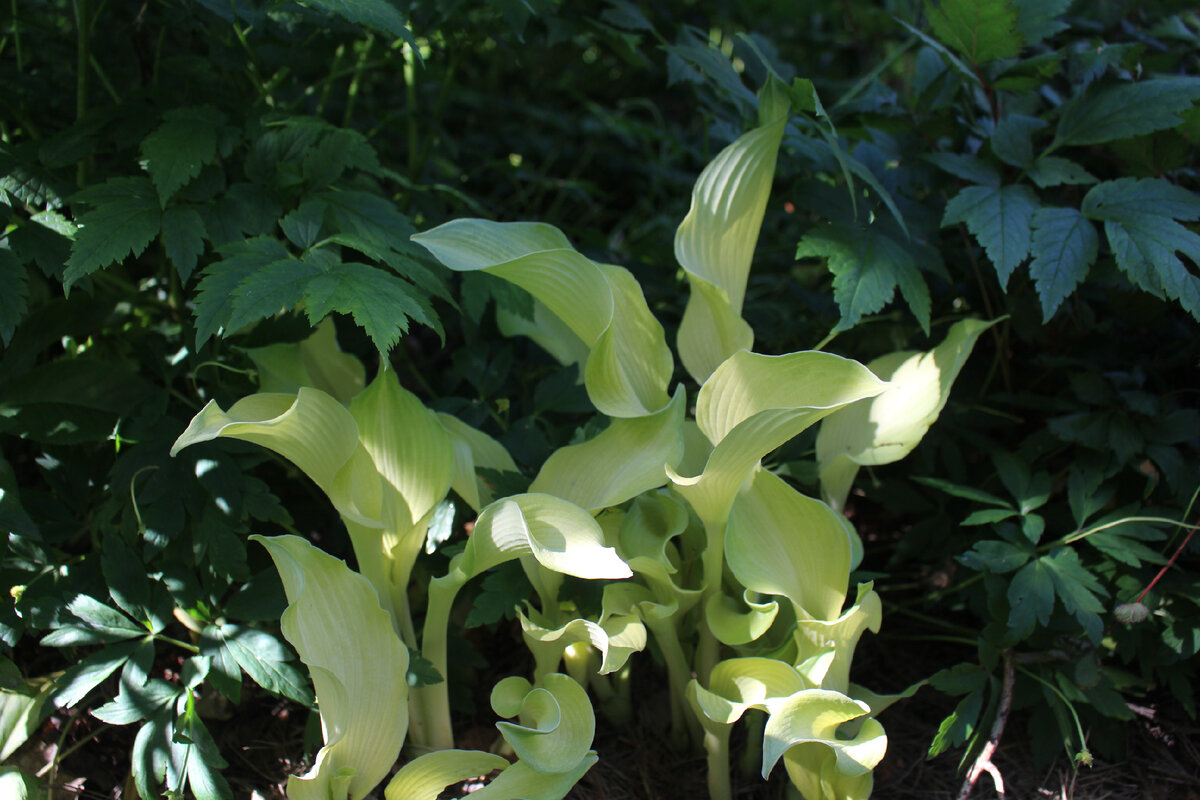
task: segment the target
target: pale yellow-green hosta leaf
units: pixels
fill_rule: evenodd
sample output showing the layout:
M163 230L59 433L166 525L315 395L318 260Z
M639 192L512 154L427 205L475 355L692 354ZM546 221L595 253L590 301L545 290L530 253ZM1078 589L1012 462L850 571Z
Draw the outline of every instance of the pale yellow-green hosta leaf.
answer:
M944 408L953 384L979 336L995 323L968 319L952 325L944 341L929 352L899 352L886 355L868 364L875 374L889 381L886 391L868 400L861 401L838 411L823 422L817 438L817 454L823 494L829 503L840 510L843 506L859 467L892 463L908 455L917 445Z
M0 796L9 800L40 800L46 796L38 781L32 774L28 774L14 767L0 766Z
M564 366L579 365L579 378L582 383L584 366L590 353L590 346L578 337L568 325L535 298L533 302L532 320L501 308L496 309L497 326L501 333L508 337L524 336L535 342Z
M276 344L244 351L258 367L260 392L295 394L302 386L309 386L322 390L344 404L361 391L365 384L365 370L362 363L354 356L343 352L337 343L335 327L332 318L326 318L315 329L313 334L301 342Z
M450 440L438 419L416 396L401 387L394 372L387 368L381 372L372 383L351 402L349 410L357 425L359 438L379 473L400 494L409 516L403 521L410 526L428 514L446 495L451 485L455 469L455 454Z
M413 240L425 247L446 266L457 271L484 270L524 288L558 319L590 350L584 368L585 385L593 404L602 412L613 417L637 417L656 412L669 402L666 390L674 366L662 327L650 312L637 282L624 268L596 264L573 249L564 236L554 227L537 223L498 223L477 219L459 219L414 236ZM550 349L561 359L572 358L575 343L568 341ZM542 338L553 335L549 326L534 321L534 328Z
M436 800L448 786L509 767L509 762L501 756L481 751L452 749L427 753L404 765L390 781L385 791L385 800Z
M822 689L807 689L769 703L769 715L764 732L762 774L765 779L780 758L796 745L811 743L823 745L833 752L838 772L848 776L861 775L873 769L886 753L887 739L881 724L867 716L871 712L868 706L839 692ZM843 739L838 734L839 725L864 718L854 737Z
M705 619L708 626L718 641L731 646L743 645L758 639L769 630L778 613L779 607L777 601L753 602L751 591L745 591L742 604L719 591L710 595L705 606ZM747 609L743 612L742 605Z
M706 719L722 725L733 725L750 707L768 711L771 703L813 687L794 667L778 659L758 657L731 658L720 662L713 669L707 690L693 680L689 690L694 696L695 703Z
M484 509L477 519L465 549L452 563L452 569L462 574L464 581L501 563L528 555L550 570L589 579L630 577L633 573L612 547L606 546L602 529L587 511L568 501L546 494L526 493L499 500Z
M758 470L751 485L739 493L733 504L725 537L725 557L730 570L743 586L759 593L787 597L809 617L828 620L838 617L844 602L850 569L850 544L841 516L824 503L804 496L768 470Z
M501 472L519 473L519 469L505 448L492 437L451 415L439 412L437 417L452 445L455 459L455 468L452 488L477 512L495 499L491 486L479 474L479 470L486 469Z
M251 536L265 546L277 566L289 604L281 619L282 632L310 670L318 700L325 743L308 775L289 777L288 793L290 800L339 800L363 798L385 777L397 758L408 729L408 650L395 633L390 616L381 608L377 593L367 579L347 567L345 563L321 551L297 536L261 537Z
M647 641L646 629L636 608L639 602L652 600L648 590L635 584L611 584L605 587L600 620L574 619L557 627L551 627L545 617L531 610L528 615L518 611L525 641L539 665L557 664L563 653L570 645L581 644L595 648L600 656L599 674L608 674L622 668L633 653L644 649Z
M703 171L693 189L691 207L675 236L675 256L687 274L692 291L678 331L678 351L686 370L700 384L734 352L752 347L754 333L740 316L751 262L772 184L778 150L788 118L789 106L785 103L768 104L774 111L772 116L725 148Z
M41 713L47 700L56 688L52 680L46 679L37 679L26 682L26 687L21 691L4 689L0 691L0 762L4 761L23 744L37 728L41 721Z
M525 762L519 761L508 768L484 788L471 793L470 800L562 800L581 778L599 760L595 751L590 751L570 770L562 773L544 774L538 772Z
M701 599L702 591L698 589L682 589L672 576L678 573L677 563L679 558L675 546L671 540L685 531L690 523L689 515L683 504L666 491L656 491L636 497L622 520L618 538L620 552L634 572L642 576L658 602L655 607L643 601L640 606L644 618L649 622L688 612Z
M682 429L685 407L685 391L679 385L671 402L658 412L642 417L614 419L606 429L587 442L558 449L547 459L530 487L530 491L554 495L570 501L590 511L595 511L622 503L668 482L665 466L678 463L683 448Z
M832 749L820 743L810 742L795 745L784 754L783 759L789 778L805 800L867 800L872 792L874 780L873 770L850 776L838 770L838 759Z
M798 619L794 636L798 649L797 661L802 661L819 652L832 650L834 657L827 667L824 675L812 676L821 688L845 693L849 691L849 670L857 643L865 631L878 632L882 621L882 605L879 596L873 589L870 583L859 584L856 600L853 606L835 620Z
M675 488L689 503L707 526L724 524L736 494L750 476L761 458L827 415L848 404L880 393L888 386L860 363L827 353L803 352L780 356L763 356L742 351L732 356L715 371L699 392L695 414L700 428L715 446L700 476L685 477L667 468Z
M519 762L544 775L567 773L574 769L587 757L595 733L595 717L585 690L569 676L559 673L552 673L543 677L539 686L534 686L526 679L518 676L508 677L497 683L491 694L491 706L500 717L518 718L517 722L498 722L497 727L518 757Z

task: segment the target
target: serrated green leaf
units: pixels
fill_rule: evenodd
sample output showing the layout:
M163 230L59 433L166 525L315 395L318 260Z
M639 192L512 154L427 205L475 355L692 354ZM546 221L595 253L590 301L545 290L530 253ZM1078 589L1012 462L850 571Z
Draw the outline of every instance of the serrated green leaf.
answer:
M512 619L516 617L516 611L523 601L531 597L533 590L532 586L518 562L514 561L499 565L491 570L482 580L481 591L476 597L465 623L466 627L471 628L498 622L501 618Z
M1047 626L1054 607L1054 583L1043 557L1024 565L1014 576L1007 591L1007 596L1010 606L1010 613L1007 624L1014 637L1021 639L1028 637L1033 631L1036 624Z
M68 603L67 608L78 621L70 622L43 637L40 643L46 646L73 646L85 644L105 644L148 634L148 630L140 626L120 612L89 596L80 594Z
M372 340L381 353L387 354L408 329L408 322L411 318L441 333L440 323L425 298L410 284L377 268L359 263L343 263L313 278L306 287L307 302L305 310L314 325L330 312L349 313Z
M221 328L226 327L226 333L233 333L228 327L235 300L234 292L242 282L263 268L278 262L294 261L286 249L278 240L268 237L258 237L222 246L219 250L226 257L206 267L197 288L196 305L196 346L199 347Z
M1117 265L1135 284L1156 295L1176 299L1195 319L1200 319L1200 281L1182 262L1177 254L1182 253L1195 263L1200 263L1200 236L1174 220L1194 220L1200 218L1200 201L1194 193L1160 179L1123 178L1094 186L1084 198L1081 209L1088 218L1104 221L1106 234Z
M310 685L303 672L292 663L294 657L274 636L249 627L225 624L219 628L226 647L231 655L253 680L268 691L285 696L305 706L311 706L315 698Z
M1075 617L1094 643L1098 643L1103 630L1103 623L1099 615L1106 609L1097 596L1107 596L1106 592L1095 575L1082 565L1076 552L1069 548L1062 548L1041 559L1049 568L1055 591L1067 612Z
M1016 30L1021 36L1027 46L1032 46L1068 28L1068 24L1058 20L1058 17L1066 12L1074 0L1014 0L1013 4L1017 11Z
M322 10L330 14L341 17L353 23L363 25L388 34L402 38L416 50L417 44L405 20L396 7L384 0L303 0L303 4Z
M145 718L165 707L179 696L185 690L174 684L158 679L151 679L144 684L129 680L123 675L117 696L112 700L95 709L91 713L96 718L113 725L123 725L132 723Z
M105 648L89 656L66 670L55 681L56 689L51 701L58 707L67 709L80 701L91 689L98 685L125 663L141 642L126 641Z
M923 156L924 160L928 161L943 170L964 179L983 186L998 187L1000 183L1000 174L994 167L978 157L973 155L953 153L931 153Z
M1200 98L1200 77L1171 77L1151 79L1138 83L1092 85L1065 104L1051 149L1060 147L1097 144L1144 134L1173 127L1182 122L1181 114Z
M1094 225L1074 208L1060 208L1042 207L1032 217L1033 234L1031 246L1033 257L1029 267L1041 303L1044 321L1049 321L1062 303L1086 277L1097 256L1099 241Z
M269 318L298 305L310 292L310 284L318 277L327 274L320 266L306 261L297 260L289 256L260 266L247 274L234 288L228 319L225 323L227 332L233 332L261 319ZM324 291L317 291L316 296L324 296Z
M834 330L843 331L853 327L865 316L878 312L891 302L897 286L924 331L929 332L930 302L928 288L917 266L915 256L906 246L874 226L853 228L839 223L826 223L808 232L797 245L796 257L824 257L834 277L834 297L842 316Z
M1006 287L1011 274L1028 255L1032 239L1031 224L1033 215L1039 207L1038 199L1028 187L1021 184L1000 187L970 186L957 195L947 204L942 222L943 226L963 222L984 248L995 268L1002 287Z
M100 185L87 188L73 197L74 201L92 205L94 209L77 217L79 224L64 274L65 286L67 290L82 277L131 255L137 258L158 235L161 227L161 210L156 192L149 179L142 177L117 177Z
M970 550L955 559L968 567L977 571L1000 574L1009 572L1027 563L1033 554L1028 546L1021 546L998 540L984 540L975 544Z
M168 257L174 265L181 279L184 283L189 279L199 257L204 251L204 240L206 230L200 214L191 206L172 206L163 212L161 223L161 234L163 246Z
M942 0L936 4L926 0L925 11L934 34L943 42L957 50L977 65L1002 58L1018 56L1023 44L1020 34L1016 30L1018 14L1008 0Z
M956 497L969 500L1007 508L1011 507L1011 502L976 488L953 483L942 479L927 477L915 477L911 479Z
M1054 156L1045 156L1036 160L1027 171L1028 177L1040 188L1046 188L1061 185L1085 185L1097 183L1098 179L1081 166L1067 159Z
M308 200L280 220L279 225L289 240L300 249L305 250L312 246L317 240L323 223L327 205L323 200Z
M1022 168L1030 166L1034 160L1032 138L1034 132L1046 127L1048 123L1038 118L1009 113L998 122L990 140L993 153L1005 163Z
M953 712L941 722L928 750L926 757L933 758L948 749L960 746L973 735L983 705L986 674L980 676L979 687L970 692L957 705Z
M1018 511L1007 509L984 509L970 513L960 524L963 526L973 526L990 524L1008 519L1017 515Z
M7 249L0 249L0 336L5 346L9 344L17 326L25 314L29 292L26 267Z
M217 134L225 119L224 115L214 109L206 107L175 109L166 115L163 123L141 142L141 153L147 160L147 168L163 206L181 188L198 175L205 164L213 160L217 153Z

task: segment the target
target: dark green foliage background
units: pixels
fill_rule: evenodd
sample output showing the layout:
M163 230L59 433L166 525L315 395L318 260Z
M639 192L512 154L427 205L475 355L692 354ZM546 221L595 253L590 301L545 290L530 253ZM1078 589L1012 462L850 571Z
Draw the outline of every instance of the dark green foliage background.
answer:
M205 0L106 5L86 0L23 0L0 10L0 574L12 591L0 601L0 666L21 680L65 670L45 714L74 707L115 725L138 724L130 768L144 797L188 784L196 797L230 797L223 756L195 700L218 693L234 704L263 689L311 706L309 679L277 632L283 592L264 552L245 543L249 532L296 531L343 558L349 552L334 513L291 466L258 449L223 441L166 455L188 420L210 398L225 405L257 388L247 348L302 339L331 314L343 346L374 368L383 356L424 400L496 435L530 476L554 448L595 432L600 423L574 379L528 342L498 335L492 307L528 314L529 297L485 275L451 276L408 241L411 234L461 215L555 223L589 256L632 269L672 340L687 295L671 246L699 169L752 122L765 71L811 80L821 101L790 124L744 307L762 353L783 353L818 345L861 360L938 341L948 323L967 314L1009 318L981 340L939 423L907 462L862 474L854 514L869 544L862 577L875 576L897 635L962 643L961 664L946 664L933 686L963 698L930 748L976 750L988 728L1004 659L1020 661L1016 698L1038 759L1094 750L1119 759L1127 699L1170 696L1193 716L1200 613L1194 541L1142 601L1152 616L1126 625L1112 611L1140 596L1186 536L1178 526L1137 521L1065 542L1086 527L1130 517L1184 519L1200 477L1197 137L1200 133L1200 21L1187 4L1046 1L605 3L320 1L227 3ZM503 637L512 619L500 609L529 591L517 573L494 573L465 622ZM772 456L806 491L816 492L809 437Z

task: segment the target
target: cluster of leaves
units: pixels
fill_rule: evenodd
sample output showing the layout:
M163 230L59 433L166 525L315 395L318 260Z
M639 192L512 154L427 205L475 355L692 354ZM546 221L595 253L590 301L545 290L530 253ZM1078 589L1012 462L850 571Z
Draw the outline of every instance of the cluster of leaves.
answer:
M883 468L856 503L903 517L905 535L864 565L879 574L953 573L954 586L902 601L954 622L980 656L944 673L935 684L964 698L932 749L981 744L1000 696L998 674L1006 657L1019 663L1015 706L1028 709L1037 753L1080 752L1084 728L1102 753L1128 698L1165 685L1191 713L1198 610L1194 544L1140 602L1153 614L1135 625L1114 619L1113 609L1136 601L1181 540L1176 528L1152 522L1098 528L1128 517L1179 518L1197 482L1195 386L1199 303L1195 136L1200 122L1196 15L1163 2L1137 5L989 0L814 4L804 13L757 4L660 4L651 11L617 0L598 11L551 3L414 3L407 21L385 0L226 3L173 0L123 14L80 1L83 35L62 2L14 3L0 38L0 342L0 570L14 591L0 606L0 666L4 673L4 759L52 708L84 710L109 723L138 724L133 773L144 796L189 785L197 796L225 796L220 752L205 727L205 697L245 703L262 688L311 705L311 689L275 626L284 598L270 561L244 541L249 531L293 530L293 518L334 553L349 549L335 519L258 451L228 447L168 460L167 448L202 403L251 393L246 348L303 340L320 319L339 314L339 339L368 362L388 351L429 405L489 429L529 472L557 446L590 438L600 426L581 387L527 344L498 337L489 304L528 315L529 298L481 275L448 278L408 235L461 214L554 222L595 259L628 265L673 341L686 293L671 269L671 237L696 170L745 128L766 73L817 76L812 99L788 125L745 308L763 353L807 349L832 330L840 352L865 359L923 339L946 313L1011 314L979 344L994 360L959 382L979 389L951 406L906 473L929 476L922 486ZM517 569L490 574L468 622L494 626L531 589ZM52 695L36 679L65 669ZM804 439L776 456L783 463L812 443ZM911 316L888 312L898 291Z

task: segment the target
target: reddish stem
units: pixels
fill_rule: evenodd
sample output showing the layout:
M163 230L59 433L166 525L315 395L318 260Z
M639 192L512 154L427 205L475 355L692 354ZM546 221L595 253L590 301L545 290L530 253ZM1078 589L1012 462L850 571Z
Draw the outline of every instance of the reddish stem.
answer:
M1187 535L1165 565L1160 570L1137 598L1135 602L1140 603L1159 581L1173 564L1192 538L1196 531L1196 527L1192 526Z

